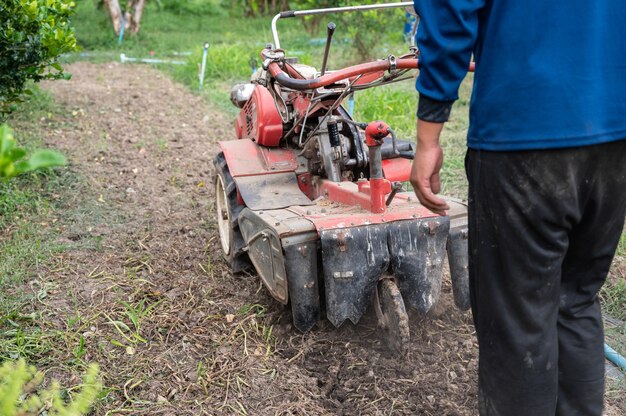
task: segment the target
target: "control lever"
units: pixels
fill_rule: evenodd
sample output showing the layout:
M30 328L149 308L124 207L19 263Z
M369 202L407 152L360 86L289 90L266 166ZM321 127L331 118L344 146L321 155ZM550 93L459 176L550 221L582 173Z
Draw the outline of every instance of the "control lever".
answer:
M396 195L398 191L402 190L402 183L400 182L393 182L392 185L392 190L388 197L386 201L386 206L389 206L393 200Z
M330 50L331 43L334 32L335 32L336 26L334 23L330 22L327 27L327 36L322 66L320 76L323 76L325 74L327 67L327 62Z

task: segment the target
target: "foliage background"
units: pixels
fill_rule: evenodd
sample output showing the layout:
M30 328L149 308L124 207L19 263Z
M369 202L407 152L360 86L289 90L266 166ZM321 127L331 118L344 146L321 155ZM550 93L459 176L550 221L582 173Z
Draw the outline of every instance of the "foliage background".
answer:
M28 79L36 82L46 79L56 79L68 77L57 62L59 55L76 50L76 40L70 19L75 3L68 0L0 0L0 48L0 121L23 100L23 93L30 94L30 90L24 88Z

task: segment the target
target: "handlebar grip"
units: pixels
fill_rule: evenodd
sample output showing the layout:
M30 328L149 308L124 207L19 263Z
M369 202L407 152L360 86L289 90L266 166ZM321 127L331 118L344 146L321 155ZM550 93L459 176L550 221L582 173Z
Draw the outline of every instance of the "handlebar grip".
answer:
M332 37L333 34L336 28L336 24L332 22L330 22L327 26L327 41L328 39L328 38Z

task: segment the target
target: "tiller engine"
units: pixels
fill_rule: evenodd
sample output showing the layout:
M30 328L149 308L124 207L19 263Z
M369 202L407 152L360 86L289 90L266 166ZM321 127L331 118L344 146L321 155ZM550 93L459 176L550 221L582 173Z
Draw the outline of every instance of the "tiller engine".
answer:
M389 346L401 355L408 351L409 335L407 307L426 314L439 299L446 253L449 260L455 302L461 310L469 307L467 264L467 212L463 202L448 199L451 210L443 217L421 206L413 192L404 192L403 184L408 181L415 144L397 138L392 128L382 121L362 122L353 120L341 103L351 94L364 89L413 78L418 65L417 50L413 44L408 54L353 66L331 72L325 68L335 25L329 24L324 60L320 71L287 58L279 42L276 24L279 19L316 14L380 8L407 7L411 2L340 8L284 12L276 16L272 23L274 43L262 50L263 67L254 74L249 84L236 85L231 94L232 103L242 108L236 122L236 140L220 142L222 152L215 157L216 213L224 256L236 273L252 264L273 297L283 304L291 304L294 326L301 331L309 331L323 314L337 328L348 319L356 325L372 301Z

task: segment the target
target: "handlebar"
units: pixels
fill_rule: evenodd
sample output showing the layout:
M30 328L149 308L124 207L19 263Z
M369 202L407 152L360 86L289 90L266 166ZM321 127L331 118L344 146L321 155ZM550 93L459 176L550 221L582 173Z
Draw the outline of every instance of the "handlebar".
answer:
M413 2L402 2L398 3L391 3L375 4L356 6L349 6L318 9L307 10L285 11L275 15L272 21L272 30L274 41L274 47L280 50L280 42L277 29L277 23L279 19L290 18L302 16L306 16L323 14L373 10L407 7L413 6Z
M392 69L392 62L389 60L379 60L348 67L313 79L295 79L289 76L286 72L282 70L278 62L271 62L268 66L268 70L280 85L296 90L306 90L315 89L328 86L342 80L348 79L360 75L384 71ZM415 58L401 58L395 60L395 69L403 70L408 69L417 69L419 66L419 60ZM473 72L475 68L475 63L471 62L469 68L469 72Z

